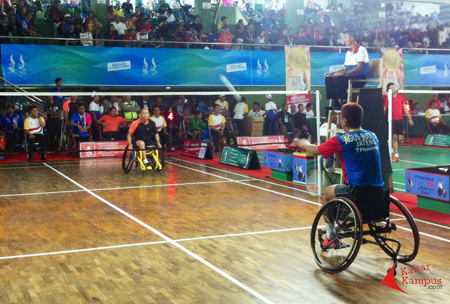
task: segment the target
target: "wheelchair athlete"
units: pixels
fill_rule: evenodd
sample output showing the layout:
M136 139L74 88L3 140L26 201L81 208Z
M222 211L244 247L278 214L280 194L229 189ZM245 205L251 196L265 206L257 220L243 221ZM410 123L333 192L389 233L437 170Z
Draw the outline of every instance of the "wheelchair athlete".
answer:
M150 118L150 114L148 109L141 109L141 118L133 122L130 127L127 135L128 143L128 148L133 150L133 134L135 138L134 144L140 149L144 151L147 146L156 146L161 149L160 138L155 124ZM142 159L145 166L148 166L148 162L146 153L142 153Z
M303 139L295 139L294 144L314 156L321 155L326 159L335 153L341 153L341 158L342 168L346 184L331 185L324 189L324 199L323 204L337 197L345 197L353 201L359 207L364 207L363 203L367 204L380 202L380 208L382 208L382 198L388 194L384 187L384 183L381 171L381 160L378 140L375 134L367 130L363 130L361 126L363 115L363 109L359 104L353 103L348 103L343 106L341 110L341 124L345 132L332 138L325 143L319 146L314 145ZM322 249L335 248L343 248L338 239L332 235L332 229L331 224L326 224L327 235L322 244ZM373 199L361 199L361 197Z

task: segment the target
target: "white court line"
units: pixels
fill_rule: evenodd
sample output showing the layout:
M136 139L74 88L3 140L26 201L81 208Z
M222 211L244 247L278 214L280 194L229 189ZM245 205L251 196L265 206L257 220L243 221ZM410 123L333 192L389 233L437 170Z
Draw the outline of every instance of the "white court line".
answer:
M264 188L250 184L246 184L246 183L233 180L229 178L217 175L212 173L206 172L192 168L178 164L173 163L169 161L166 161L166 163L169 163L173 165L188 169L194 171L213 176L227 180L229 180L246 186L251 187L269 192L284 196L293 199L320 206L322 206L322 204L318 203L290 195Z
M423 165L434 166L438 166L438 164L434 164L426 163L411 161L404 160L400 160L400 162L410 163Z
M48 167L60 175L73 183L107 205L139 224L168 242L169 243L174 246L181 250L195 259L224 277L244 290L248 292L265 303L273 304L275 303L262 295L217 267L212 264L193 252L176 242L161 232L145 223L137 218L116 206L93 192L64 174L45 163L44 164Z
M278 194L283 196L287 196L298 200L304 201L308 203L315 204L314 202L303 199L298 198L287 195L286 194L271 190L258 187L250 184L246 184L241 182L238 183L243 184L248 186L255 187L261 189ZM191 168L169 162L173 165L179 166L191 169L191 170L199 172L210 175L217 176L219 176L211 173L205 172ZM437 224L430 222L422 220L416 220L423 223L436 226ZM394 188L394 189L399 191L406 192L405 190ZM432 236L438 239L442 239L436 236ZM431 236L431 235L424 233L423 232L424 235ZM225 177L221 178L227 179L229 179ZM450 229L450 227L447 227L447 229ZM450 242L450 239L446 241Z
M393 189L401 192L405 192L405 193L407 192L403 189L397 188L395 188Z
M315 196L317 197L317 193L305 190L299 189L295 187L292 187L268 181L256 178L252 178L256 181L261 182L281 187L286 188L297 191L306 193L310 195ZM197 165L203 165L203 167L209 168L215 170L239 176L248 177L248 176L230 171L225 170L206 165L201 164L189 161L183 159L179 159L175 158L176 161L180 161L189 163Z
M226 181L220 180L222 181L216 181L194 182L187 183L169 184L146 185L139 186L135 186L119 187L104 188L90 189L92 191L105 191L112 190L135 189L145 188L164 187L176 186L193 185L208 184L225 183L229 183L232 181ZM53 194L73 193L78 192L83 192L86 190L67 190L65 191L56 191L44 192L28 193L6 194L0 195L0 197L5 197L26 196L42 195ZM243 182L251 180L238 180Z
M393 181L394 184L403 185L406 183L394 182Z
M132 247L144 246L171 243L168 241L154 241L152 242L134 243L130 244L118 245L106 246L89 248L68 250L60 251L29 254L10 256L0 257L0 260L14 259L36 257L54 255L63 254L67 254L93 251L114 249ZM173 240L176 242L182 242L200 240L220 238L231 237L235 237L253 235L275 233L295 231L306 230L311 229L311 227L300 227L298 228L289 228L273 230L240 233L210 236L179 239Z
M445 242L450 243L450 240L436 236L426 233L422 232L419 231L419 234L422 235L427 236L431 238L437 239ZM400 226L396 226L404 230L409 231L411 232L412 230L411 229Z
M140 246L159 244L170 243L167 241L157 241L153 242L138 243L130 244L118 245L99 247L80 249L70 250L50 252L32 254L28 254L11 256L0 257L0 260L16 259L23 258L46 256L62 254L68 254L81 252L85 252L103 250L120 248Z

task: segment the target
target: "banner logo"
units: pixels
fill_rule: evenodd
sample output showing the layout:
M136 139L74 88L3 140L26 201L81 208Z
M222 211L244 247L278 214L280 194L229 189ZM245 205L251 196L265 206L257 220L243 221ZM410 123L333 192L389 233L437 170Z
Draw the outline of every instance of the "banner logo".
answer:
M400 268L402 277L402 284L407 285L422 285L428 289L442 289L442 279L434 278L411 278L411 274L412 275L419 272L430 271L430 263L425 265L417 266L413 265L412 267L404 267ZM397 262L396 262L390 270L386 276L381 283L383 285L391 288L397 290L406 294L406 292L401 289L395 280L394 274Z
M131 61L123 61L119 62L113 62L107 63L107 68L108 72L115 71L123 70L127 70L131 69Z

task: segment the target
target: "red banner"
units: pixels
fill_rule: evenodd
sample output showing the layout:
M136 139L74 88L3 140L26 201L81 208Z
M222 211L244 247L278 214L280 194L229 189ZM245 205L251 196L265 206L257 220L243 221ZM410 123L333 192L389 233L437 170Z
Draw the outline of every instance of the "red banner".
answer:
M207 150L207 144L206 142L196 141L185 140L183 149L182 154L202 159L205 159L205 155Z
M123 151L106 151L109 150L124 150L128 143L127 141L103 141L101 142L80 142L79 145L80 154L80 158L87 158L110 157L118 157L123 155ZM95 151L97 150L105 150L103 151Z
M305 104L305 105L311 101L311 94L299 94L295 95L287 95L286 97L287 103L288 105L292 105Z
M254 150L272 150L277 149L286 148L285 140L284 136L261 136L257 137L237 137L238 147L242 148Z

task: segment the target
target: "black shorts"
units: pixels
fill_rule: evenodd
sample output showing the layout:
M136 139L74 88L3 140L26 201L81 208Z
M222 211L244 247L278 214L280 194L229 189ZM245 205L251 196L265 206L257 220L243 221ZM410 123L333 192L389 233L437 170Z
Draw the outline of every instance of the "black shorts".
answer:
M335 197L344 197L350 199L356 204L362 215L363 221L385 218L389 216L389 189L383 186L381 187L363 186L345 185L341 184L335 186Z
M155 142L154 138L148 137L144 138L138 138L135 140L135 144L138 141L144 141L146 147L153 146L157 147L156 146L156 140Z
M393 120L392 123L392 134L403 135L404 133L404 124L403 119L401 120Z

